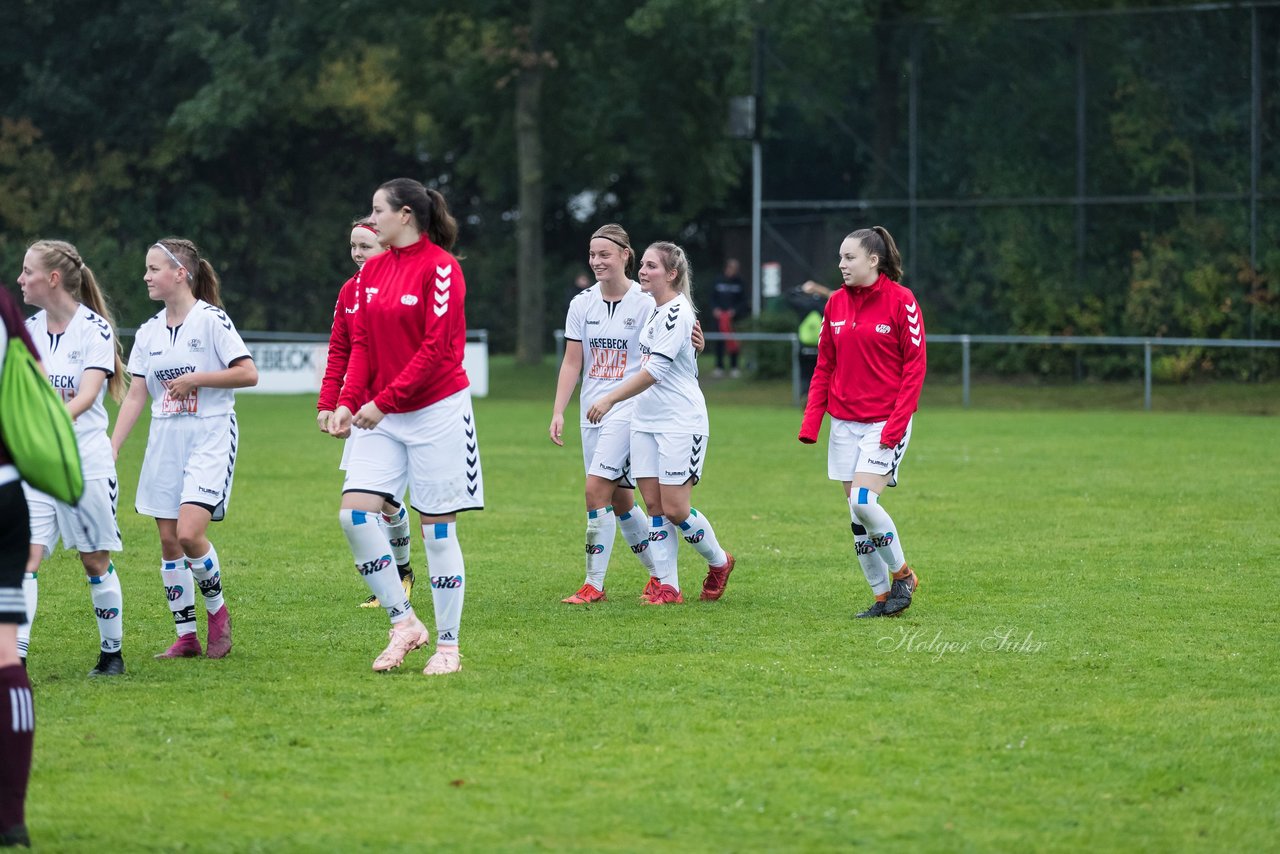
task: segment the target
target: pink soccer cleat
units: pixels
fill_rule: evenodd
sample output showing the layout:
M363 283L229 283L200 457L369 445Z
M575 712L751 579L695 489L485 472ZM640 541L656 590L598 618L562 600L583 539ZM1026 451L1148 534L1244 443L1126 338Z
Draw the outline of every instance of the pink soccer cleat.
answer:
M584 583L582 587L574 594L569 597L562 599L562 603L571 604L587 604L598 602L607 601L606 594L589 583Z
M208 615L208 630L206 648L206 657L213 659L219 659L225 657L230 651L232 647L231 622L229 614L229 609L225 604L219 611Z
M664 584L658 586L657 592L642 600L642 605L656 605L683 604L682 592L670 585Z
M700 599L707 601L718 600L724 593L730 573L733 571L736 561L733 555L726 552L726 562L718 567L708 567L708 573L703 583Z
M460 652L457 646L445 647L437 646L436 652L432 655L423 671L423 675L443 675L457 672L462 669Z
M425 645L430 639L429 633L424 625L415 615L410 618L394 625L389 630L389 644L373 663L372 668L375 672L384 672L400 666L408 653Z
M155 655L155 659L168 659L198 657L202 655L202 649L197 635L194 633L179 635L174 644L163 652Z
M660 581L655 576L650 576L647 583L640 596L641 602L646 603L651 597L657 593L661 585Z

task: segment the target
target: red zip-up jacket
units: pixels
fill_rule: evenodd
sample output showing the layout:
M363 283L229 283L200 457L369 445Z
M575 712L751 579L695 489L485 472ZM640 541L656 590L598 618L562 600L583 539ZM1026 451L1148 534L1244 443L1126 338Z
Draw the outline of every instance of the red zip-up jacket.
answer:
M418 242L407 247L390 249L368 260L358 276L367 298L353 315L355 321L346 379L338 402L354 412L371 400L384 414L416 411L470 386L462 364L465 347L465 284L461 267L452 255L423 235Z
M331 412L336 409L346 373L351 349L351 342L355 321L354 316L361 306L357 295L360 291L358 275L348 280L342 287L337 298L327 353L326 366L317 403L317 411Z
M820 335L818 359L799 436L800 442L816 443L825 413L839 419L867 423L886 421L881 437L882 445L898 445L917 406L926 371L926 347L924 326L918 303L910 290L882 275L869 287L842 286L828 299Z

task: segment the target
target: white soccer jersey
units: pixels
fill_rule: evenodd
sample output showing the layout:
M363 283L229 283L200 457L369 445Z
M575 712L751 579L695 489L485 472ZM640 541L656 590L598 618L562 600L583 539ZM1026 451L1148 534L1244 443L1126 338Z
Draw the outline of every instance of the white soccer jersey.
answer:
M632 421L633 431L661 433L666 432L706 435L710 432L705 400L699 386L695 351L691 339L696 317L692 306L684 295L680 294L654 310L639 339L644 362L665 358L672 363L662 380L639 395Z
M109 323L81 303L64 332L55 334L49 332L47 313L42 310L26 321L27 328L51 382L66 404L79 393L84 370L101 368L110 379L115 369L115 335ZM105 382L92 405L76 419L74 424L85 480L116 477L113 455L107 432L108 417L104 404Z
M129 373L144 378L152 401L152 418L161 418L186 415L201 417L223 416L234 411L234 389L200 387L188 399L173 399L167 394L168 383L187 373L218 371L251 354L229 318L222 309L197 299L183 324L173 328L166 326L164 308L138 329L128 364Z
M632 281L628 290L620 300L609 302L602 295L599 282L572 299L565 322L565 339L581 342L583 347L583 372L580 396L580 422L582 427L592 427L585 414L596 400L640 369L642 358L638 336L655 307L653 298L641 290L638 283ZM628 400L614 407L604 420L632 418L633 400Z

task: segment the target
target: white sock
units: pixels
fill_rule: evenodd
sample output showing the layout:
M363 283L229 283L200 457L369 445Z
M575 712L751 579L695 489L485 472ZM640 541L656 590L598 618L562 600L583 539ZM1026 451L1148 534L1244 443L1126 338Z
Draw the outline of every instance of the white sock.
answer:
M681 533L686 542L692 545L703 557L710 567L720 567L727 563L728 557L719 544L709 520L695 509L691 508L689 517L680 524Z
M651 520L651 530L650 539L654 565L654 576L660 583L669 585L678 591L680 590L678 578L678 542L675 526L665 516L654 516Z
M423 523L423 535L435 614L437 645L454 646L458 644L459 631L465 591L465 570L463 556L456 534L456 522L444 523Z
M100 635L100 648L102 652L119 652L122 647L122 589L113 564L109 564L107 573L101 577L87 576L92 603Z
M375 513L357 510L341 509L339 513L341 525L353 555L355 566L394 624L413 617L414 612L406 597L390 552L390 545L383 529L378 523Z
M649 519L634 507L631 511L617 517L618 525L627 544L649 574L653 575L654 565L652 552L649 548Z
M602 508L588 511L586 529L586 582L602 592L617 526L617 520L611 505Z
M26 613L26 621L18 626L17 633L17 639L18 653L21 658L26 658L28 654L32 626L36 614L38 597L38 588L37 573L23 573L22 589Z
M186 556L186 562L194 577L204 598L207 614L214 614L221 610L225 604L220 576L220 565L216 551L211 542L209 552L203 557Z
M852 515L868 532L871 544L877 551L882 560L894 571L905 565L905 560L893 520L889 515L878 503L878 494L864 488L852 489L849 501Z
M188 567L185 558L174 560L162 560L161 572L169 606L174 617L175 627L179 637L195 633L197 629L195 606L195 584L192 572Z
M381 518L386 529L386 533L391 549L391 554L397 567L406 566L411 563L410 546L411 540L409 515L406 507L401 505L396 513L389 515L385 513L381 514Z
M851 525L854 536L856 555L865 577L875 595L887 594L891 585L889 569L872 543L866 528L859 524L855 518Z

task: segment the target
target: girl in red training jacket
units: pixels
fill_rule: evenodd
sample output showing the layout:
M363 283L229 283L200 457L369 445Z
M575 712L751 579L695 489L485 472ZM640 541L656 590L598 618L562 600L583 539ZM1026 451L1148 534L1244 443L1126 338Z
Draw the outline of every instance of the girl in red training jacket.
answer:
M456 513L483 507L483 490L475 424L467 376L462 366L465 343L465 284L460 264L450 252L457 238L457 225L440 193L403 177L383 184L373 196L373 222L387 251L366 261L359 277L368 297L356 313L346 378L329 429L336 436L353 427L340 519L357 567L391 620L390 643L372 665L376 672L399 666L409 652L426 644L431 637L409 603L377 517L384 503L402 490L407 470L412 507L420 513L436 618L436 649L423 672L432 676L461 670L458 636L465 584L464 560L456 535Z
M910 441L912 416L916 410L926 371L925 333L919 305L911 291L898 283L902 276L901 257L891 235L881 226L851 232L841 244L839 262L843 285L828 300L822 326L817 363L798 440L806 444L816 443L824 414L832 414L828 454L828 478L842 482L850 509L857 557L876 599L859 617L897 616L909 607L919 580L906 563L895 524L878 502L884 488L896 485L896 473Z
M327 352L326 365L317 404L317 423L321 432L329 434L329 422L337 406L350 355L352 331L355 324L355 316L367 295L360 281L360 271L368 259L382 253L386 248L378 240L378 232L370 219L363 218L352 222L350 234L350 253L358 271L341 288L337 299ZM407 510L399 501L405 490L401 488L392 499L384 502L381 517L406 597L411 598L415 577L412 569L410 550L410 521ZM351 446L349 430L346 435L336 437L346 439L340 469L346 471ZM376 596L370 595L359 607L376 608L381 606Z

